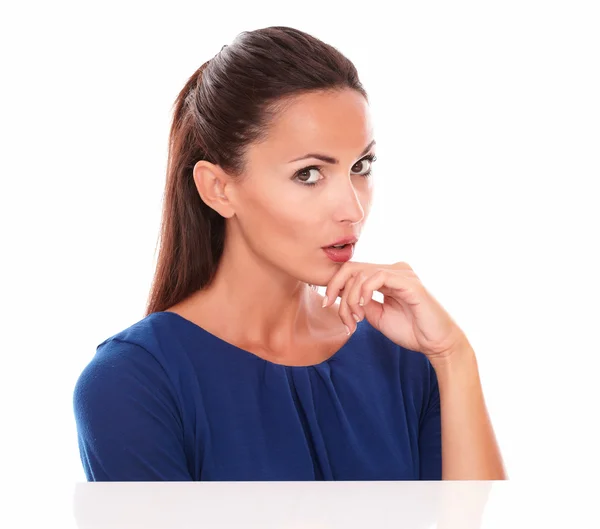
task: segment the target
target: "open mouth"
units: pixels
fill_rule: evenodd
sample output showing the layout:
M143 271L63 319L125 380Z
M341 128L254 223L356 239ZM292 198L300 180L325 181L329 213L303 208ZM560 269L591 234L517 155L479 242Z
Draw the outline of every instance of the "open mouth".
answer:
M340 263L345 262L351 259L353 255L354 251L354 243L348 243L348 244L332 246L324 247L323 250L325 253L332 261Z
M348 246L350 246L350 244L346 244L342 245L337 245L326 247L329 248L342 249Z

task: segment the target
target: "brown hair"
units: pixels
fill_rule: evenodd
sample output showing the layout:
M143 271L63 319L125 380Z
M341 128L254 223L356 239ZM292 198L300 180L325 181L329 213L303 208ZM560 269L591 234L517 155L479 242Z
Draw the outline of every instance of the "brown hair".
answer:
M304 32L289 27L276 26L240 33L230 45L225 45L217 55L205 63L190 77L175 101L169 141L166 182L164 194L158 259L146 309L146 315L166 309L210 283L214 276L223 250L225 233L225 219L201 200L193 179L193 167L198 160L205 160L218 165L232 177L243 177L245 161L244 154L248 144L264 140L270 122L292 97L311 91L334 91L349 88L356 90L368 99L353 63L335 48Z

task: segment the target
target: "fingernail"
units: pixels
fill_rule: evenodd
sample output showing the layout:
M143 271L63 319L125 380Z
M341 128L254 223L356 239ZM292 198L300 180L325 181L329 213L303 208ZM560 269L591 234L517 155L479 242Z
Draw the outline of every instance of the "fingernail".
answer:
M323 309L326 305L328 301L328 297L326 295L323 301L322 305Z
M356 314L352 313L352 315L357 323L361 320L359 318Z
M345 326L347 333L347 335L350 335L351 334L350 331L349 327L346 325Z
M360 306L364 306L364 297L361 297L359 303Z

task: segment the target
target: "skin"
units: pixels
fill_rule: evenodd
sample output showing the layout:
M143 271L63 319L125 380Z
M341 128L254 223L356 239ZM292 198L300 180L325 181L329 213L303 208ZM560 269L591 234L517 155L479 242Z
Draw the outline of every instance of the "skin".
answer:
M246 171L242 179L234 180L218 166L206 161L197 161L193 173L196 187L203 201L226 218L225 248L215 279L211 284L168 310L176 312L224 340L272 362L287 365L312 365L326 360L349 339L337 305L322 308L322 296L310 289L309 284L325 286L342 265L329 259L321 248L347 236L359 237L370 210L372 199L372 177L362 176L373 166L364 156L376 154L374 146L362 154L374 138L368 103L362 95L350 88L338 93L315 92L295 97L270 125L267 140L249 146ZM309 153L320 153L337 159L339 164L330 164L313 157L290 162ZM294 179L296 172L313 164L321 167L305 171ZM315 187L307 186L301 181L320 182Z

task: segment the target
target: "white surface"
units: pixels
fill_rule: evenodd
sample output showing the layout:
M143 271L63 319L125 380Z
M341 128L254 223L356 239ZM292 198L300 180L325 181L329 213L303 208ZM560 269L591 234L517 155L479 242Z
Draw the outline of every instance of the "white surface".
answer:
M37 515L45 496L84 478L78 452L71 399L75 380L102 340L141 319L152 275L159 223L171 105L189 75L241 31L272 25L292 25L335 45L354 62L369 93L378 142L373 209L355 259L376 262L406 261L467 333L478 357L488 408L511 479L532 482L530 486L519 485L534 505L556 508L537 487L537 483L586 483L600 475L598 412L600 281L598 182L600 174L600 21L597 1L557 2L540 1L316 2L74 2L6 2L0 15L3 81L0 88L0 192L2 368L0 390L2 480L29 499L24 511ZM500 487L498 501L528 502ZM47 482L36 497L30 483ZM231 501L223 513L235 514L236 504Z
M0 514L2 527L53 527L87 529L181 529L185 528L286 529L507 529L563 527L577 529L598 528L592 489L576 484L497 482L265 482L133 483L79 483L74 486L62 487L33 485L21 509L14 505Z

